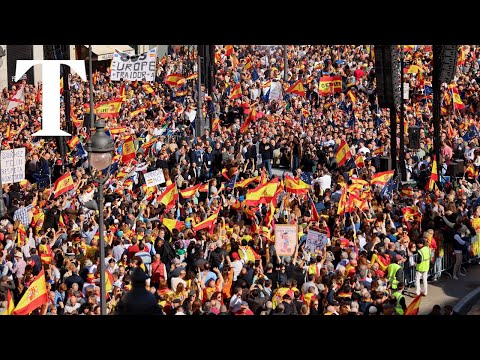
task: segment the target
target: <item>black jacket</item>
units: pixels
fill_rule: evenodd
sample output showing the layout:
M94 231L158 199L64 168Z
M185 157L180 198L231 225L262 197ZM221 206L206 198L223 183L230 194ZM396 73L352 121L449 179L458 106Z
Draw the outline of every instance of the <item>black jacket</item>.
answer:
M269 160L273 158L273 148L271 144L267 142L265 145L262 141L259 145L259 153L262 157L262 161Z
M79 289L83 289L84 280L77 274L74 274L70 276L64 281L67 286L67 289L69 289L72 287L73 283L77 283L79 287Z
M297 309L294 302L292 301L290 304L285 301L284 301L281 303L285 306L285 310L284 314L287 315L298 315Z

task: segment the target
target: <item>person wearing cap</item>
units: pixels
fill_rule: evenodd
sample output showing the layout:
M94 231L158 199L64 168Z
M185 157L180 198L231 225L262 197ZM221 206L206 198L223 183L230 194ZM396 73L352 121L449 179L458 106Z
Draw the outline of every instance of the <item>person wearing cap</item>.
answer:
M12 269L12 273L14 274L16 278L21 278L24 276L25 270L26 265L27 265L24 259L22 252L18 251L16 251L14 255L15 263Z

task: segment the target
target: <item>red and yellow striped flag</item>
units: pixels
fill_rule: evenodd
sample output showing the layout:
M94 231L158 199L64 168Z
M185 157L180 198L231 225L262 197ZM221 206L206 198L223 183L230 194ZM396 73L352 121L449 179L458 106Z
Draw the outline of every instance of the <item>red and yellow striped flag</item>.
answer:
M242 96L242 91L240 83L236 85L235 85L231 92L229 99L231 100L239 98L243 97Z
M179 190L180 195L184 198L190 198L194 196L200 187L201 186L203 185L199 184L182 190Z
M357 98L353 92L351 91L353 90L349 90L347 93L347 95L350 99L353 104L356 104L358 99Z
M340 197L337 211L337 215L341 215L345 213L347 202L347 189L345 185L342 190L341 197Z
M154 89L150 86L150 84L146 83L148 84L143 84L142 87L145 92L149 94L155 94L155 93Z
M144 106L142 107L141 107L131 112L130 111L130 116L133 117L139 115L141 113L142 113L146 112L147 108Z
M311 188L311 186L300 179L296 179L287 175L285 177L285 187L287 192L292 193L299 195L303 195L307 194L309 189Z
M10 290L7 290L7 305L6 310L2 313L0 315L13 315L14 308L15 308L11 292Z
M68 172L56 180L54 184L54 198L56 198L61 195L73 189L74 185L72 177L70 172Z
M250 108L250 112L244 122L241 126L240 129L240 133L243 133L248 130L249 126L249 125L251 122L256 120L257 113L256 108L256 104L255 104Z
M373 151L372 155L375 156L379 156L383 155L384 151L384 146L381 146L377 148Z
M351 158L351 152L349 147L343 138L338 148L336 155L336 160L339 168L340 167L347 161L347 160Z
M167 186L164 192L158 196L157 201L157 203L161 203L165 205L166 207L166 211L170 210L171 208L175 206L175 204L178 200L179 197L177 187L175 182L174 181L171 185Z
M126 163L135 158L136 151L133 139L130 135L125 141L122 146L122 162Z
M459 50L457 65L464 65L466 60L466 53L462 45Z
M15 308L13 312L14 315L27 315L40 306L48 302L48 294L46 286L46 282L45 275L43 267L34 281L30 285Z
M465 105L462 100L459 94L458 90L456 86L451 86L452 95L453 97L454 109L456 110L460 110L465 108Z
M71 138L71 139L67 141L67 143L70 149L71 150L75 149L75 148L80 141L79 137L76 135Z
M392 170L388 171L380 172L374 175L370 181L370 184L373 185L378 185L385 186L388 182L393 176L395 172L395 170Z
M60 227L64 227L65 229L66 225L64 221L63 217L60 213L59 218L59 225Z
M436 157L435 155L433 156L432 169L428 185L428 189L431 191L434 190L435 186L435 183L439 181L439 178L437 168L437 164Z
M173 85L176 86L179 81L183 78L182 74L181 74L175 73L177 74L171 74L166 77L165 82L165 83L169 85Z
M423 294L419 294L421 295L417 295L414 300L410 303L406 310L405 309L404 315L418 315L421 301Z
M198 78L198 74L196 73L194 73L190 75L185 78L188 82L188 80L193 80Z
M232 55L234 50L234 49L233 45L226 45L225 48L225 54L227 57Z
M119 96L122 100L123 101L127 100L126 99L126 84L123 84L120 89L119 92Z
M293 84L286 90L286 93L290 93L298 95L305 97L306 95L304 87L300 79Z
M216 118L212 120L212 132L214 132L218 129L220 122L220 120L217 116Z
M333 93L334 88L333 85L333 77L329 76L323 76L320 78L319 85L319 93L324 96Z
M413 197L413 189L410 187L406 187L408 188L403 188L402 190L402 194L408 197Z
M121 127L110 128L109 131L111 135L122 134L127 130L126 126L119 126Z
M271 202L276 192L279 185L279 179L275 178L269 182L262 184L251 190L247 192L245 199L245 205L250 206L257 206L262 203L267 204Z
M114 280L113 275L109 271L105 270L105 288L107 293L110 292L113 287Z
M359 153L356 157L354 161L357 168L361 168L365 167L365 164L364 159L361 153Z
M243 69L245 71L246 71L252 68L253 66L253 64L250 58L247 58L245 65Z
M162 222L169 230L172 234L173 229L178 229L176 230L181 231L183 228L185 224L186 223L173 219L163 218Z
M216 212L208 217L208 218L197 224L193 226L193 231L195 231L195 232L200 230L205 229L213 230L213 227L216 221L218 216L218 212Z
M208 192L209 190L209 184L207 183L203 184L201 184L198 189L198 192Z
M70 113L70 115L71 119L75 127L81 127L83 124L83 119L78 119L75 113L74 114L73 106Z
M260 180L260 176L259 176L252 178L248 178L244 180L236 182L234 187L237 188L244 188L248 186L250 184L254 182L259 182Z

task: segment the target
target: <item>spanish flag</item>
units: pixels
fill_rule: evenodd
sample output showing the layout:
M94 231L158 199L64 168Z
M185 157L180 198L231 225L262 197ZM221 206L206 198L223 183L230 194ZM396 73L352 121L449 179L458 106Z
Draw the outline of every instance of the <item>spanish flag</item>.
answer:
M6 132L6 136L5 136L8 141L12 140L11 139L11 125L9 121L8 123Z
M179 81L183 78L182 74L175 73L177 74L171 74L166 77L165 83L169 85L173 85L176 86Z
M416 219L414 218L419 217L422 215L418 212L418 208L416 207L408 206L410 207L403 207L402 210L403 216L404 214L403 220L406 221L415 221Z
M54 198L56 198L61 195L73 189L74 185L72 177L70 172L69 172L59 177L54 184Z
M67 141L67 143L70 149L73 151L77 145L80 141L79 137L76 134L75 136L71 138L71 139Z
M418 315L419 310L421 301L423 294L419 294L421 295L416 296L414 300L410 303L406 310L405 309L404 315Z
M19 246L23 246L23 241L27 236L26 230L23 224L20 222L17 229L17 245Z
M290 93L298 95L305 97L306 95L303 85L300 79L293 84L286 90L286 93Z
M175 93L174 97L181 97L186 96L188 92L187 89L182 89L184 90L181 90Z
M407 52L413 52L415 47L415 45L404 45L404 51Z
M324 96L333 93L334 88L333 83L333 77L329 76L324 76L320 78L319 85L319 93Z
M125 132L126 130L126 126L119 126L121 127L117 127L109 129L110 134L112 135L121 134Z
M26 180L21 180L19 183L19 184L22 189L26 189L30 183L29 181L25 179Z
M406 187L408 188L403 188L402 190L402 194L408 197L412 197L413 195L413 189L410 187Z
M155 94L154 89L147 83L148 84L143 84L142 87L145 92L149 94Z
M246 71L252 68L253 66L253 64L250 58L247 58L246 63L243 69L245 71Z
M73 109L72 107L70 114L71 119L73 123L77 128L82 126L83 124L83 119L81 119L79 120L75 114Z
M203 221L193 226L193 231L196 231L194 232L204 229L213 229L213 227L216 221L218 216L218 212L216 212Z
M356 104L357 100L357 98L353 92L351 91L353 90L349 90L347 93L348 96L353 104Z
M256 206L262 203L267 204L271 202L276 192L279 185L279 180L280 179L276 178L271 181L264 184L261 184L255 188L247 192L245 199L245 205L250 206Z
M63 217L60 213L59 218L59 225L60 227L64 227L65 229L66 225L64 221Z
M355 177L351 177L352 184L361 184L363 186L370 186L369 182L360 178Z
M343 138L338 148L336 155L336 160L339 168L340 167L347 161L347 160L351 158L351 152L349 147Z
M43 267L34 281L30 285L15 308L13 312L14 315L27 315L40 306L48 302L48 294L46 286L45 276Z
M271 86L271 80L268 80L268 81L262 84L261 87L262 88L270 88Z
M235 188L244 188L248 186L250 184L254 182L259 182L260 180L260 176L256 176L258 177L250 178L241 181L237 181L235 184Z
M105 288L107 293L110 292L113 287L114 280L113 275L109 271L105 270Z
M127 85L123 84L120 89L119 92L119 96L122 100L123 101L127 100L126 99L126 86Z
M203 184L200 184L199 189L198 187L198 192L208 192L209 190L209 184L207 183Z
M337 211L337 215L341 215L345 213L347 202L347 188L344 186L342 189L341 197L340 197Z
M378 185L385 186L388 182L393 176L395 172L395 170L392 170L388 171L380 172L374 175L370 181L370 184L373 185Z
M466 60L466 53L462 45L459 50L458 61L457 60L457 65L464 65Z
M242 91L240 83L236 85L235 85L231 92L229 99L231 100L239 98L243 97L242 96Z
M63 94L64 88L63 76L62 78L61 76L60 81L60 94Z
M194 73L190 75L185 78L188 82L188 80L193 80L198 78L198 74L196 73Z
M186 223L173 219L163 218L162 222L169 230L172 234L173 229L176 229L180 231L182 230L185 224Z
M7 290L7 306L6 310L2 313L0 315L13 315L14 307L15 309L13 299L10 290Z
M267 227L271 227L272 226L272 222L274 219L275 211L275 207L271 202L269 206L267 204L268 209L269 209L265 217L265 224Z
M359 153L356 157L354 161L357 168L361 168L365 167L365 164L364 159L361 153Z
M157 142L157 138L155 137L153 137L153 138L143 144L142 143L142 148L146 150L147 150L153 145Z
M320 217L316 209L314 202L311 200L310 199L311 207L311 220L314 221L318 222L320 219Z
M94 113L100 117L114 117L118 116L123 101L121 98L117 98L109 101L102 102L94 106ZM90 111L90 105L87 103L84 104L85 110L88 114Z
M453 99L454 105L454 109L456 110L460 110L465 108L465 105L461 99L457 88L456 86L451 87Z
M256 120L257 113L256 110L256 105L255 105L250 108L250 112L244 122L241 126L240 129L240 133L244 133L247 129L248 130L249 125L251 122Z
M384 146L381 146L377 148L373 151L372 155L375 156L379 156L383 155L384 151Z
M215 132L218 128L220 123L220 119L218 117L212 120L212 130L210 131Z
M225 55L228 57L232 55L234 50L234 49L233 45L226 45L225 48Z
M194 196L200 187L202 185L200 184L196 185L179 191L183 198L190 198Z
M142 107L141 107L131 112L130 111L130 116L133 117L139 115L141 113L142 113L146 112L147 108L144 106Z
M178 200L179 197L177 187L175 182L168 186L167 187L163 193L156 199L157 203L161 203L165 205L166 207L166 211L170 210L171 208L175 206L175 204Z
M135 158L136 151L135 148L133 139L130 135L125 141L122 146L123 146L122 151L122 162L126 163Z
M439 178L437 168L437 164L436 157L434 154L433 158L432 169L428 185L428 189L431 191L434 190L435 186L435 183L439 181Z
M221 173L224 178L225 178L229 181L230 179L228 175L228 170L227 168L223 168Z
M299 195L304 195L308 193L308 191L311 187L311 186L299 179L295 179L295 178L289 176L285 176L285 183L286 191L290 193L293 193Z

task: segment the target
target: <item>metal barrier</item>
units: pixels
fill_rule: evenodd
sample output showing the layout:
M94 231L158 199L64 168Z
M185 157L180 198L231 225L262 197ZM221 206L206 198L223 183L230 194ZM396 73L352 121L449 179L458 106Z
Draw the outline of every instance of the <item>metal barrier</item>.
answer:
M440 278L444 274L451 278L453 275L453 268L456 261L452 243L443 244L443 257L435 257L434 261L430 263L429 276L428 274L429 281ZM465 274L466 270L465 266L472 264L476 264L480 263L480 255L471 255L472 247L479 246L480 238L479 236L475 236L468 246L468 250L464 252L461 270ZM407 288L410 287L415 286L415 280L416 274L415 265L410 265L410 259L405 263L404 270L404 281ZM416 263L417 253L412 256L414 262Z

